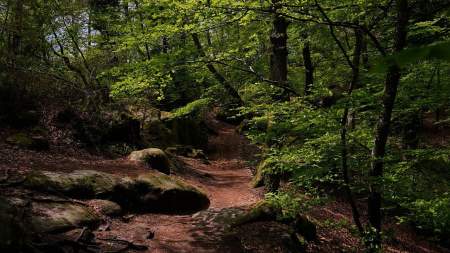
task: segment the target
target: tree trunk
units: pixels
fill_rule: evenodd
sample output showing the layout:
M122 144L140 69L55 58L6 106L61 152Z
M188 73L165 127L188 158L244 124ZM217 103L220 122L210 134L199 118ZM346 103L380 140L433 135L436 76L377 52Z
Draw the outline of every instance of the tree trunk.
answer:
M342 174L344 182L344 189L346 193L348 201L350 205L352 210L352 214L354 222L360 234L363 235L364 229L360 220L360 215L353 195L351 190L350 183L351 179L350 178L348 164L348 155L347 138L348 124L349 110L349 106L347 105L344 110L343 115L341 119L341 158ZM355 88L357 88L359 82L360 68L360 62L362 50L362 37L363 35L361 29L355 29L355 45L352 63L352 79L348 87L347 92L348 96L350 96Z
M141 11L139 10L140 6L138 1L134 1L136 9L137 9L138 13L139 20L140 24L141 32L144 36L145 35L145 31L144 18ZM144 46L147 59L147 60L151 60L151 56L149 44L146 42L144 42ZM128 5L127 7L127 13L128 11Z
M383 110L377 125L375 135L374 146L372 150L372 161L370 173L371 178L369 188L370 192L368 201L369 221L375 233L374 249L381 247L381 236L380 236L382 221L381 204L382 206L382 181L384 162L383 160L385 156L386 146L390 130L390 123L401 75L399 66L395 64L389 68L386 78L383 97ZM396 28L394 42L394 51L397 52L401 51L407 44L408 12L408 0L396 0L396 7L397 15Z
M288 61L287 38L287 30L289 23L284 17L276 13L279 0L273 0L272 2L275 7L273 25L273 30L270 36L271 45L270 66L271 76L271 80L275 81L280 83L280 85L285 86L287 82L288 66Z
M313 86L314 78L314 67L312 63L311 56L310 44L309 41L306 41L303 50L303 58L305 70L305 82L304 95L306 96L310 95Z
M208 70L213 74L217 81L222 84L225 89L231 97L235 100L237 104L242 106L243 102L237 91L230 85L224 77L220 74L212 63L208 62L207 65ZM202 57L205 57L206 55L204 51L198 35L197 33L193 33L192 36L193 41L198 51Z
M279 9L280 0L272 0L273 10L274 15L272 32L270 36L271 47L270 62L270 79L278 83L278 86L287 87L288 64L287 35L287 30L289 23L285 18L277 13ZM280 185L281 177L276 171L275 173L267 175L264 181L265 186L267 191L272 192L277 192ZM289 97L288 91L285 89L283 89L283 93L280 95L280 99L284 100Z

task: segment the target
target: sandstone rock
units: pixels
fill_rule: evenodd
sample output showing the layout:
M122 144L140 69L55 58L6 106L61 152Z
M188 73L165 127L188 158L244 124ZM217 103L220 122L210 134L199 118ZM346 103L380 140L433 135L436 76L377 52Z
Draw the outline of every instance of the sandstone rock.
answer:
M301 237L309 241L313 241L317 239L317 235L316 226L308 217L299 213L294 217L284 217L282 208L280 206L274 205L266 201L261 201L246 213L237 218L233 223L234 227L256 222L275 221L288 225L292 228L293 232L299 234L296 235L297 239Z
M38 233L50 233L67 231L75 228L87 226L88 227L96 227L100 222L100 217L93 212L89 207L80 204L70 203L46 202L32 202L32 213L30 219L32 230Z
M133 181L131 181L123 192L128 192L128 204L134 209L142 211L164 212L171 213L190 213L205 209L209 206L209 199L204 193L194 187L187 184L179 180L157 172L150 172L139 176Z
M107 197L112 195L116 186L120 183L122 179L118 178L111 174L90 170L79 170L69 173L54 172L44 171L35 171L28 174L25 180L24 185L29 188L41 191L58 193L70 197L82 199Z
M148 148L150 149L146 149L132 152L129 156L128 159L131 161L142 163L147 165L154 169L166 174L170 174L171 169L172 165L168 157L164 151L160 149L154 148Z
M113 217L118 216L122 213L122 209L120 205L112 201L99 199L94 200L89 201L89 205L93 205L95 210L104 215L107 216Z
M42 172L35 171L28 174L25 179L24 186L42 192L58 193L72 198L85 199L90 198L111 200L119 204L122 208L133 211L154 212L181 213L189 213L198 211L209 207L209 200L207 196L199 190L182 181L161 173L151 171L141 175L134 179L128 178L121 178L111 174L96 171L84 170L80 170L69 173L41 171Z

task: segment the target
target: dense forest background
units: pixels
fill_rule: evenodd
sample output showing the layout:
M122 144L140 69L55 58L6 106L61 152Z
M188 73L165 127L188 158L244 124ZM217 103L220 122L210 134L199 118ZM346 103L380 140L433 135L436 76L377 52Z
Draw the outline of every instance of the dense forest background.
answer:
M233 124L260 149L253 184L266 189L266 201L282 209L278 218L283 219L336 198L351 208L352 222L348 225L364 247L373 252L380 250L381 244L393 235L383 226L387 221L409 225L436 244L450 246L450 120L450 2L446 0L252 0L246 1L222 0L182 1L160 0L0 0L0 122L4 139L22 148L40 149L49 145L66 145L88 150L92 153L120 156L138 148L151 147L165 148L174 144L189 145L204 150L210 130L203 122L205 113L214 111L220 120Z

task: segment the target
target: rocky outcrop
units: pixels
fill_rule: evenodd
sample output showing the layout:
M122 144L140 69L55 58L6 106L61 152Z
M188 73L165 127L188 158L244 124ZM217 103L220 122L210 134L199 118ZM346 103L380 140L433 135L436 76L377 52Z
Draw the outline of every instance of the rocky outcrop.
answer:
M111 197L117 185L121 183L122 179L118 178L111 174L90 170L78 170L70 173L43 171L33 171L26 175L24 185L28 188L43 192L63 194L65 196L79 199L100 198L106 198Z
M47 196L43 198L20 196L16 196L0 197L0 222L3 228L0 231L0 252L35 252L35 248L31 248L31 242L41 236L58 233L63 233L78 228L96 228L101 222L101 217L98 215L88 206L63 199Z
M149 172L141 175L136 178L120 177L110 174L96 171L84 170L79 170L71 173L50 172L46 171L36 172L32 172L26 175L24 186L28 188L43 192L57 193L66 196L79 199L88 199L90 198L111 200L119 204L122 208L133 211L146 212L189 213L198 211L209 207L209 199L204 193L182 181L158 172Z
M123 188L120 192L124 193L125 198L119 199L118 202L135 210L145 212L183 213L193 213L200 210L205 209L209 206L209 199L204 193L194 187L187 184L180 180L172 178L163 174L150 172L140 175L135 179L124 184L122 184Z
M95 227L100 224L101 218L87 206L80 204L68 202L60 202L51 200L49 201L44 200L42 201L33 201L31 205L31 212L29 220L32 230L38 233L47 233L62 232L81 227Z
M287 217L283 215L283 211L282 207L273 204L266 201L262 201L256 205L246 213L240 216L233 222L233 226L235 227L257 222L263 222L276 221L290 226L293 234L299 234L295 236L299 238L301 237L308 241L313 241L317 239L317 235L316 226L308 217L299 213L294 216L296 217Z

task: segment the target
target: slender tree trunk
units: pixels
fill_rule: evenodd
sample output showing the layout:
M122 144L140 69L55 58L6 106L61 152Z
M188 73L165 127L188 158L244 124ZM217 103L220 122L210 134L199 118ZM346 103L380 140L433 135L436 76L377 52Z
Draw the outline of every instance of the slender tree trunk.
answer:
M310 95L313 86L314 80L314 67L312 63L311 56L310 44L309 41L306 41L302 52L303 54L303 58L305 70L305 78L304 95L306 96Z
M363 36L362 45L362 60L364 68L369 69L370 67L369 60L368 45L367 40L367 35L365 35Z
M139 1L134 1L136 8L138 12L138 15L140 24L141 32L144 36L145 33L145 29L144 20L142 13L139 10ZM151 58L150 48L148 43L146 42L144 42L144 46L146 54L147 60L150 60ZM127 7L127 11L128 13L128 9Z
M209 29L206 32L207 43L210 48L212 45L211 33ZM210 8L211 6L211 0L207 0L206 3L207 7Z
M206 64L208 69L214 76L219 83L221 83L230 96L240 105L244 104L243 103L243 102L237 91L230 85L227 81L218 71L212 63L209 62ZM198 51L202 57L205 57L206 55L203 49L201 42L197 33L193 33L192 36L193 41Z
M401 75L399 65L394 65L389 68L386 78L383 97L383 110L377 125L375 135L374 146L372 150L372 161L370 173L371 178L369 188L370 192L368 201L369 221L376 234L373 251L381 247L381 237L382 215L381 211L382 201L382 181L384 162L383 160L385 156L386 146L390 130L391 118L393 110ZM394 51L397 52L401 51L407 44L407 33L409 16L408 13L408 0L397 0L396 3L397 18L395 35L394 40Z
M360 220L360 215L353 195L351 190L350 183L351 179L350 178L348 164L348 153L347 138L349 110L349 106L347 105L344 110L343 115L341 119L341 158L342 174L344 182L344 189L346 193L348 201L350 205L352 210L352 214L354 222L360 234L363 235L364 229ZM360 62L362 50L362 37L363 35L361 29L355 29L355 45L352 63L352 79L348 87L347 92L348 96L350 96L355 88L357 88L359 82L360 68Z

